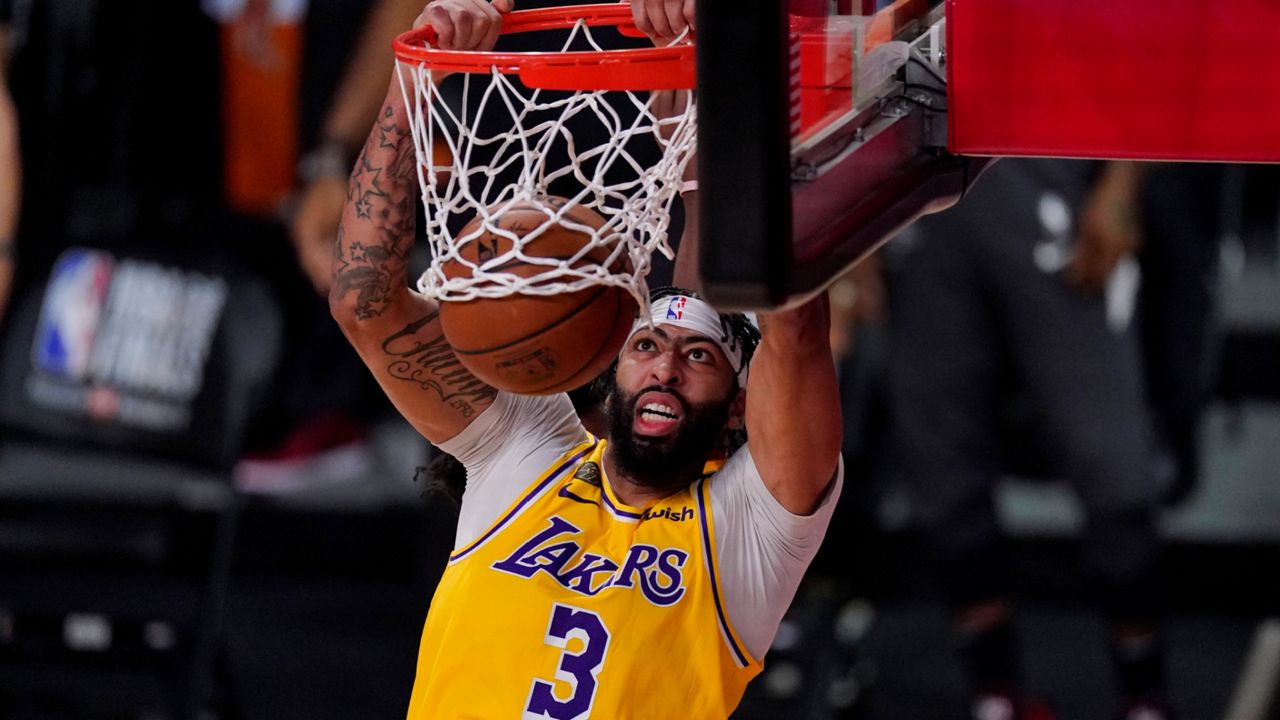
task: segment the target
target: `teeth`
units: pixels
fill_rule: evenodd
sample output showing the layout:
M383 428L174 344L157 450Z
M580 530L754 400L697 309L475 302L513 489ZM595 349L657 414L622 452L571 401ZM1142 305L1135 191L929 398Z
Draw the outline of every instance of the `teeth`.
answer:
M674 409L669 406L657 403L650 403L643 406L642 411L644 413L656 414L673 419L677 417Z

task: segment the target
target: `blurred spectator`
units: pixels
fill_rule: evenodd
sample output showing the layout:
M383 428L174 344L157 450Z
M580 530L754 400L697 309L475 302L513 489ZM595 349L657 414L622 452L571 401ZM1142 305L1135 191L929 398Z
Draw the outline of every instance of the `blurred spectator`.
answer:
M882 467L887 443L885 387L887 291L880 252L865 258L833 283L829 290L832 315L831 346L836 360L844 421L842 452L847 470L851 469L863 480L846 488L837 510L838 523L830 530L820 560L829 561L827 570L839 573L847 565L849 548L866 546L876 531L878 508L884 497L887 483Z
M979 720L1053 718L1051 708L1026 696L1017 663L1008 562L992 495L993 482L1003 471L1008 448L1005 424L1012 390L1024 395L1053 474L1068 479L1082 501L1088 521L1081 539L1083 569L1106 615L1122 700L1121 719L1165 719L1162 646L1158 630L1160 610L1156 573L1159 544L1155 520L1172 475L1152 428L1132 318L1136 275L1131 257L1141 238L1138 201L1144 170L1134 163L1111 163L1098 172L1088 163L1007 160L992 168L966 199L950 212L924 219L895 245L899 255L890 275L891 361L888 365L897 461L909 483L914 504L939 566L965 666L973 685L973 717Z
M1183 501L1197 489L1200 462L1199 423L1211 390L1208 366L1209 327L1217 268L1219 228L1222 223L1225 166L1205 163L1151 164L1143 189L1142 225L1145 239L1139 253L1143 276L1139 295L1140 325L1150 401L1158 427L1178 468L1167 502L1172 505Z
M13 103L0 103L5 153L1 234L22 264L0 284L9 301L4 312L5 381L14 383L5 398L6 420L34 431L86 438L111 451L128 444L122 438L140 428L152 433L148 448L163 447L171 434L198 427L206 393L216 394L229 369L208 361L208 353L236 335L218 331L223 311L239 303L227 297L258 283L238 257L240 236L227 231L220 202L216 30L195 1L154 5L86 0L5 0L0 7L7 25L2 56ZM277 351L261 336L255 348L238 353L253 358ZM23 167L19 178L14 146L20 124ZM258 307L261 319L275 318L274 307ZM207 438L211 456L225 451ZM229 445L236 445L243 435L228 432Z
M347 177L385 93L384 85L370 79L389 81L393 64L392 38L410 24L426 3L422 0L381 0L373 4L351 0L206 0L206 5L222 24L222 51L227 78L224 83L227 195L230 206L245 212L286 217L300 267L321 295L327 293L330 255L346 191Z
M194 220L219 180L216 164L218 146L209 117L216 117L216 98L206 94L214 76L214 54L194 3L167 3L151 9L126 3L3 0L0 4L0 19L6 26L3 51L6 86L12 97L0 110L5 129L0 133L4 167L0 182L4 195L0 233L14 248L4 255L21 259L21 269L3 284L12 303L43 283L60 252L77 243L115 250L176 246L172 235L207 223ZM174 58L180 58L181 82L173 83ZM17 173L18 147L26 161Z
M425 4L422 0L382 0L374 5L349 59L342 68L340 80L327 84L334 89L318 126L306 140L309 148L299 163L300 196L290 224L290 233L301 267L321 295L327 295L334 238L340 218L350 171L385 94L383 84L371 81L376 77L390 80L394 57L391 51L392 39L412 23ZM308 43L315 54L308 53L308 68L333 70L328 43ZM315 28L314 38L327 26L332 33L332 19L320 16L323 10L313 1L311 28ZM311 113L309 98L303 97L304 112Z
M291 480L337 474L332 479L360 475L370 469L364 440L370 426L389 416L381 394L332 321L321 295L327 289L328 263L350 169L377 111L392 69L391 39L421 11L422 0L309 0L204 0L205 8L220 24L223 76L224 165L226 202L261 241L248 249L275 279L277 293L288 314L288 351L279 375L279 389L270 412L259 421L253 456L240 469L240 482L260 488L292 486Z
M8 69L10 61L12 39L11 32L12 0L0 0L0 321L2 323L12 287L16 262L15 237L21 198L21 167L17 116L8 85Z

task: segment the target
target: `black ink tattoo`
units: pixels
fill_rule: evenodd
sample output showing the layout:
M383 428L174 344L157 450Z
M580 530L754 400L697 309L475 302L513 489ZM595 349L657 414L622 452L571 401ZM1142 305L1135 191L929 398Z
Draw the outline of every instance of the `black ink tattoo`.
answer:
M422 389L433 391L444 401L465 417L470 417L483 408L491 404L497 392L494 388L475 378L459 361L443 335L437 334L425 340L417 336L420 330L438 319L438 311L433 311L424 317L410 324L388 337L381 346L385 354L396 359L387 366L387 371L391 376L419 385Z
M394 299L394 293L406 287L408 258L414 238L416 215L416 165L415 152L405 117L398 117L393 106L388 103L361 153L349 181L347 199L354 216L347 215L338 231L333 278L334 292L339 298L356 293L355 316L364 321L381 315Z

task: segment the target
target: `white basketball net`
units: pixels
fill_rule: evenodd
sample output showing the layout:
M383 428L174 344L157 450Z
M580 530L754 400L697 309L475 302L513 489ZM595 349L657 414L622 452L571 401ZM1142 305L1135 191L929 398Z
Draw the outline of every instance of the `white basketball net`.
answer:
M696 114L691 90L674 91L677 101L659 104L676 107L673 115L658 117L654 101L660 94L647 91L557 91L526 88L517 77L497 72L462 75L460 98L436 86L440 71L400 61L396 69L409 111L426 216L426 233L434 255L430 266L419 279L418 290L443 302L503 297L515 294L546 295L577 291L600 284L625 287L643 308L648 307L646 278L655 249L672 259L674 255L668 240L669 210L695 146ZM590 235L590 241L573 258L553 259L525 255L524 246L557 224ZM545 212L547 221L520 237L497 225L505 208L530 202ZM458 250L489 232L511 240L512 250L478 264L465 259ZM545 202L553 194L595 211L607 221L599 230L568 220L572 208ZM584 21L577 22L562 50L582 41L602 52ZM501 270L519 262L541 265L546 270L528 278ZM448 148L452 166L434 163L440 144ZM483 223L463 236L454 235L478 215ZM460 263L446 278L442 265L451 260Z

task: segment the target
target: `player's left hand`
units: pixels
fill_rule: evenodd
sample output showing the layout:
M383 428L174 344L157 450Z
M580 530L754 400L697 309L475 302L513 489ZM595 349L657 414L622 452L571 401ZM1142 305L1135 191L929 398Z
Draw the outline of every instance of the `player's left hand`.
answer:
M437 32L437 46L445 50L488 51L493 49L502 28L502 15L514 9L516 0L431 0L413 24L414 30L430 24Z
M665 45L686 31L695 29L695 0L630 0L633 17L637 28L651 38L657 45Z
M1125 162L1114 162L1109 164L1091 190L1080 212L1077 223L1078 235L1073 258L1065 269L1066 279L1078 288L1088 291L1099 291L1104 287L1120 260L1135 253L1140 249L1142 240L1141 191L1145 169L1137 163Z

